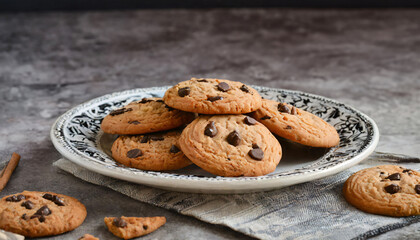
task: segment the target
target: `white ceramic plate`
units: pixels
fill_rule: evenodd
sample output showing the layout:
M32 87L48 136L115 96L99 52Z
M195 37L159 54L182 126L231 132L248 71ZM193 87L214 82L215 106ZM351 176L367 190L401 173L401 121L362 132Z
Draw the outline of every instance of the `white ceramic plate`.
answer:
M319 96L296 91L253 86L265 98L289 103L319 116L334 126L340 135L340 145L330 149L322 149L306 147L279 139L283 149L283 157L274 173L258 177L220 177L209 174L194 165L180 170L167 172L144 171L123 166L115 162L110 156L110 147L116 136L103 133L100 128L101 121L110 111L145 97L161 97L168 87L160 87L129 90L106 95L89 101L71 109L57 119L52 127L50 135L53 143L56 148L64 157L77 164L90 170L107 176L164 189L175 191L230 194L271 190L317 179L338 173L358 163L367 157L376 147L379 137L378 129L374 121L366 115L351 107L333 100Z

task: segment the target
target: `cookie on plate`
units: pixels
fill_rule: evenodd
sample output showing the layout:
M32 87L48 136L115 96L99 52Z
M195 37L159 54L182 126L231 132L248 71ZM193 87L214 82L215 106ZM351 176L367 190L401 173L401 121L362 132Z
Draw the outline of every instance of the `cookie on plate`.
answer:
M125 217L123 216L118 218L112 217L105 217L104 220L105 223L111 233L120 238L129 239L145 235L150 233L156 230L166 223L166 217Z
M277 101L263 99L261 108L251 114L256 119L266 126L272 132L282 137L301 144L314 147L322 147L327 148L335 146L339 144L339 136L335 128L320 118L311 113L305 111L288 104L276 102Z
M101 124L101 127L104 132L112 134L141 134L166 130L172 129L183 125L192 121L195 115L192 113L184 112L170 107L165 104L161 98L144 98L140 101L133 102L122 108L110 112L103 120Z
M282 155L282 150L280 144L265 126L248 116L240 115L216 115L212 116L202 115L196 119L185 128L179 140L179 144L181 149L190 160L203 169L215 175L231 177L242 176L259 176L267 174L274 171L280 160Z
M256 90L242 83L221 79L212 79L208 78L204 79L199 79L193 78L190 80L181 82L166 91L163 99L166 104L174 108L185 111L206 114L235 114L248 113L257 110L261 105L261 97Z
M0 201L0 229L20 234L29 237L40 237L60 234L74 229L81 225L87 214L85 206L76 199L65 195L48 192L25 191L23 192L3 197Z
M187 166L193 163L183 154L184 153L180 150L177 142L181 134L178 130L151 134L130 136L121 136L116 139L111 148L112 156L116 161L126 166L146 170L158 171L173 170L179 169Z
M361 170L355 173L350 177L346 181L343 188L343 193L346 200L355 207L366 212L375 214L399 217L404 216L420 215L420 173L416 171L393 165L384 165Z

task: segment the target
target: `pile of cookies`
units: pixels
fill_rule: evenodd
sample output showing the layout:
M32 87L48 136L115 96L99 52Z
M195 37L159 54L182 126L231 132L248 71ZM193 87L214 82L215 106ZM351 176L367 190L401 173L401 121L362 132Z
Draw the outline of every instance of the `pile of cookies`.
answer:
M248 176L260 176L273 172L281 159L282 155L282 149L279 142L273 134L307 146L328 148L335 146L339 143L339 136L335 128L320 118L310 113L285 103L263 99L255 89L242 83L223 79L202 79L193 78L178 84L167 90L163 98L147 98L131 103L124 107L111 112L102 121L101 128L106 133L121 135L114 142L111 150L113 159L124 165L144 170L163 171L180 169L193 163L206 171L216 175L229 177Z

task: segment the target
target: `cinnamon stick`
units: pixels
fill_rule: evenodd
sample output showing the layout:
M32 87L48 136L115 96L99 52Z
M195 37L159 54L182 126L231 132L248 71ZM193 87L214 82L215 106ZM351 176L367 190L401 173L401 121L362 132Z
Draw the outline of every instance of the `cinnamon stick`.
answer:
M21 156L18 154L14 152L9 162L3 170L1 171L0 176L0 191L2 191L7 184L13 172L17 166L20 160Z

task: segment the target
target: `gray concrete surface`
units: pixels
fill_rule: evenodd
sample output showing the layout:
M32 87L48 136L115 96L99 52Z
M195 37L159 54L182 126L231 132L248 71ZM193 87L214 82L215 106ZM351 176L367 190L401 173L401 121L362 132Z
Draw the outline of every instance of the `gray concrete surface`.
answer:
M22 155L22 161L5 190L0 193L0 197L24 190L55 191L80 199L88 208L88 216L84 224L74 231L51 239L76 239L85 233L91 233L103 239L115 239L105 230L102 219L106 216L131 215L165 215L169 221L163 228L143 239L247 239L247 237L222 226L210 225L189 217L141 203L107 189L86 183L50 166L60 156L49 140L49 129L56 118L71 107L103 94L132 88L170 85L193 76L225 78L258 85L306 91L335 99L354 106L375 119L382 136L377 150L420 156L420 10L330 10L228 9L224 10L153 10L112 12L32 13L0 14L0 160L5 161L14 150ZM378 236L384 239L403 237L405 229ZM416 232L418 224L406 228Z

